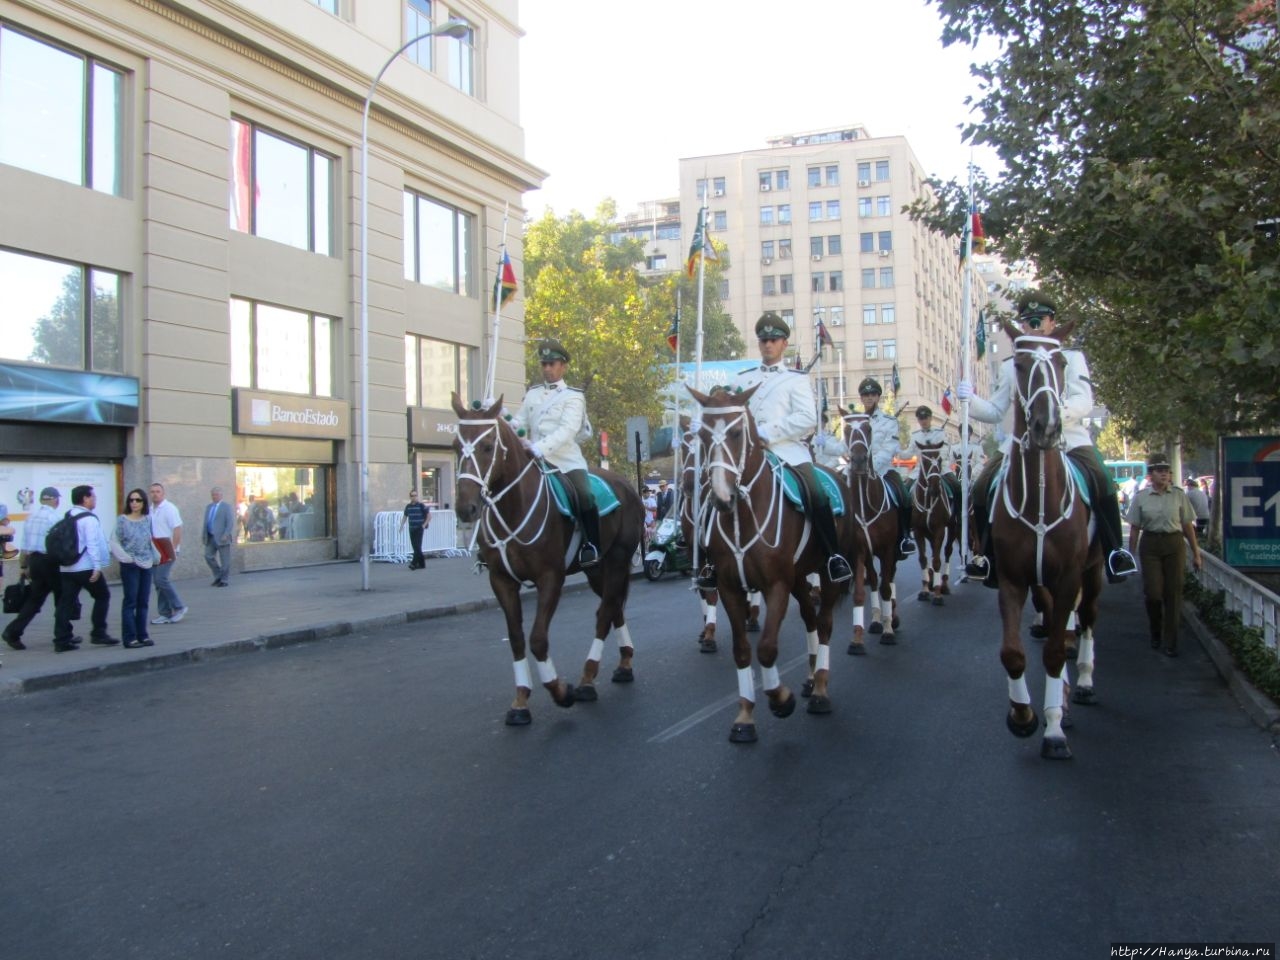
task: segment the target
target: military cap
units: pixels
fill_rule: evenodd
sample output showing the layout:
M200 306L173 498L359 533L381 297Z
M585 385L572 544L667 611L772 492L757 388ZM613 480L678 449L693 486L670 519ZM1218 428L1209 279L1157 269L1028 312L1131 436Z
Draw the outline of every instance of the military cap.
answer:
M789 339L790 331L785 321L774 311L766 311L759 319L756 324L755 329L758 339Z
M929 406L923 404L919 406L915 415L918 420L922 420L933 416L933 412Z
M872 377L868 376L863 379L858 387L858 391L859 395L870 393L883 395L883 391L879 382Z
M1017 302L1017 311L1019 323L1033 318L1052 317L1056 314L1056 307L1052 300L1046 297L1036 290L1027 290L1022 293Z
M545 339L540 345L538 349L539 362L562 361L566 363L570 362L570 355L560 342L554 339Z
M1147 467L1148 471L1160 469L1168 470L1172 468L1167 454L1160 452L1148 454L1147 463Z

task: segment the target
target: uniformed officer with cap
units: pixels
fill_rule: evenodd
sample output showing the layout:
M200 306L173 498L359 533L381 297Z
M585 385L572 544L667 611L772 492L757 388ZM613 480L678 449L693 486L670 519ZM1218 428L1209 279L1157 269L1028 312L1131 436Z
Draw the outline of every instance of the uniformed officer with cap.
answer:
M942 469L942 482L953 502L958 503L960 499L960 482L953 469L957 459L957 454L942 428L933 426L933 413L930 407L922 404L917 409L915 415L918 427L911 435L906 453L908 458L915 457L916 463L911 472L911 480L919 482L922 463L921 454L923 445L939 445L939 456Z
M537 352L545 382L529 387L520 408L511 421L513 427L524 431L522 442L531 454L554 465L575 490L583 537L578 556L579 565L586 568L599 560L599 513L590 489L587 463L578 444L590 434L583 391L564 384L564 375L570 360L569 352L556 340L548 338L539 345Z
M870 417L871 437L870 454L873 468L891 488L899 506L899 519L902 536L898 549L900 560L917 552L912 535L911 516L911 500L902 477L892 464L892 460L899 450L899 426L896 417L880 409L878 405L883 393L881 385L875 378L868 376L861 381L858 388L859 396L865 412Z
M764 444L799 477L805 489L806 508L819 541L828 555L827 574L832 582L849 580L853 572L839 551L838 538L831 506L814 472L814 467L806 439L818 429L814 396L807 373L788 367L783 361L790 334L787 324L774 311L766 311L755 326L762 363L740 373L735 385L743 390L758 387L748 403L759 436ZM709 589L716 585L710 568L705 568L698 578L699 585Z
M1137 571L1135 559L1123 546L1119 507L1114 481L1099 459L1084 421L1095 405L1087 360L1080 350L1061 350L1066 360L1063 389L1062 432L1068 455L1087 479L1090 502L1103 550L1107 554L1106 571L1108 582L1117 583ZM983 422L1004 423L1005 439L998 454L990 459L973 485L971 493L975 531L983 546L983 555L975 556L965 568L970 575L983 577L986 586L996 587L989 523L989 491L1002 461L1012 445L1013 421L1012 401L1017 389L1013 357L1003 360L995 389L989 401L975 395L971 382L961 380L956 391L960 400L969 400L971 416ZM1040 291L1028 289L1017 299L1017 319L1024 336L1050 337L1056 325L1056 305Z

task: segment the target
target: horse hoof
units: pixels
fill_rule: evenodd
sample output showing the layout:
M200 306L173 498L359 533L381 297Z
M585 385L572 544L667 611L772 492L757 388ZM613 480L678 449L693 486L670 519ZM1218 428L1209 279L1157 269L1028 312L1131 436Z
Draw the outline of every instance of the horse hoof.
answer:
M847 650L847 654L853 656L865 656L867 651L864 643L856 641L851 641L848 646Z
M505 719L505 724L509 726L524 726L532 723L531 711L526 708L518 709L514 708L507 711Z
M805 680L802 685L801 696L807 698L811 696L814 688L814 682L812 678Z
M829 714L833 711L831 701L828 696L820 695L811 698L807 706L807 712L811 714L822 715Z
M879 634L883 632L883 624L877 620L873 620L867 629L867 632L871 634Z
M746 624L746 631L750 633L756 633L760 632L760 624L758 619L749 619Z
M784 718L788 717L794 712L796 705L796 698L794 694L791 694L788 699L778 704L770 703L770 709L774 716L780 718Z
M1039 717L1032 708L1029 721L1024 724L1020 723L1016 720L1012 711L1006 714L1006 724L1009 730L1018 738L1026 738L1031 736L1039 727Z
M576 688L574 695L574 699L579 702L596 702L598 699L598 694L594 684L582 684Z
M944 606L944 600L941 594L932 597L931 601L933 606Z
M612 672L611 681L615 683L629 683L634 681L634 675L633 668L629 667L618 667Z
M1097 695L1092 687L1078 687L1073 691L1071 699L1073 703L1084 705L1096 705L1098 701Z
M917 596L917 600L921 602L929 602L933 596L928 590L921 590Z
M951 591L949 585L944 583L941 589L941 593L944 595L950 595Z
M891 633L884 633L879 641L881 645L896 645L897 643L896 637Z
M1033 623L1030 628L1029 633L1030 637L1034 639L1045 639L1047 636L1047 629L1041 624Z
M1060 721L1060 727L1065 730L1074 728L1074 720L1072 715L1069 710L1064 710L1063 714Z
M717 652L718 648L717 643L715 639L706 639L699 642L699 649L701 653L708 653L712 654Z
M736 723L732 725L729 737L730 742L737 743L753 743L757 741L756 729L754 723Z
M576 701L578 697L577 692L572 684L565 683L565 693L563 699L553 701L558 706L565 708L571 707ZM595 693L594 688L591 688L591 694L593 698Z
M890 624L892 629L896 631L900 626L900 619L898 615L894 614L891 618Z
M1063 760L1072 759L1072 753L1065 738L1047 738L1042 739L1041 752L1041 757L1045 759Z

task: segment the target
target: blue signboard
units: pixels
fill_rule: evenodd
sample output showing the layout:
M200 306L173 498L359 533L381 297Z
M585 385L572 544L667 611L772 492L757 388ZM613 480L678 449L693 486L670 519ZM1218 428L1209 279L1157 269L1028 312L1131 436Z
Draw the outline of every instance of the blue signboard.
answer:
M0 419L24 421L54 422L102 426L134 426L138 424L139 401L139 379L132 377L45 367L0 363Z
M1280 436L1224 437L1220 439L1221 473L1216 490L1222 501L1224 560L1232 566L1255 568L1280 568Z

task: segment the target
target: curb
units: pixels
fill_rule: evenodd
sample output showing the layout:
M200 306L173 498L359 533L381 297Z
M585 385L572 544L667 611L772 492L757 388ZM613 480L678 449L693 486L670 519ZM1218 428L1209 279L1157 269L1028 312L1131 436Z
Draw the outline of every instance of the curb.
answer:
M1280 708L1267 696L1251 684L1241 671L1236 668L1231 652L1200 620L1193 605L1184 602L1183 609L1183 621L1207 653L1243 710L1258 727L1273 734L1280 734Z

